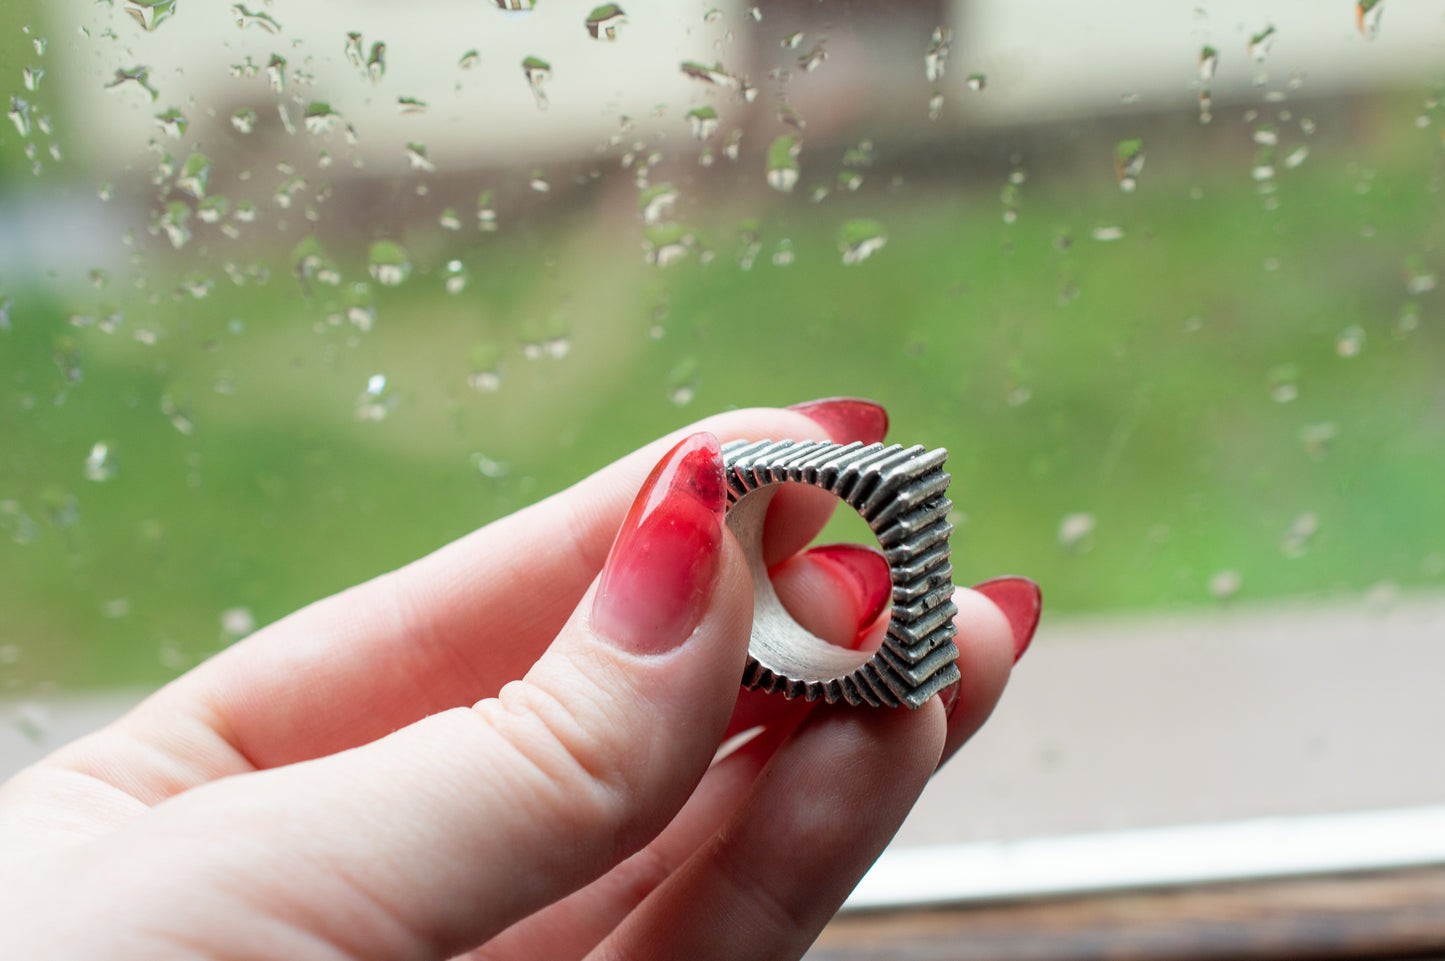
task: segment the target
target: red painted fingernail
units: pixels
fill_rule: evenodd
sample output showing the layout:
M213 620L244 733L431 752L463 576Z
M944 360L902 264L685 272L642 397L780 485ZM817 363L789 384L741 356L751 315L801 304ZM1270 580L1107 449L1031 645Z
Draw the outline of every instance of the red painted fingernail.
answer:
M828 434L830 439L839 443L861 442L866 444L882 441L886 435L889 424L887 412L881 405L867 399L841 397L822 399L793 405L789 409L802 413L820 425Z
M951 717L958 703L961 690L961 681L957 681L941 692L939 696L944 707L946 719Z
M989 598L1006 616L1013 633L1015 664L1027 650L1035 633L1041 612L1041 590L1038 584L1029 578L1014 576L993 578L972 588Z
M662 458L644 484L625 519L607 559L591 613L594 627L621 647L642 654L661 654L680 646L697 626L717 575L726 495L723 477L723 462L718 440L710 433L697 433L685 439Z
M804 553L837 576L837 580L854 596L858 617L859 632L873 623L888 605L892 592L891 572L887 559L877 550L859 544L843 543L812 547Z

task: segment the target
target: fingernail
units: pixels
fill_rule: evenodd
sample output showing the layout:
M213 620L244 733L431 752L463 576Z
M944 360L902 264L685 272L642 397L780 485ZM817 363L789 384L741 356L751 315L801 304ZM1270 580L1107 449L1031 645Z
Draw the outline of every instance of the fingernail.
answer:
M592 626L620 647L641 654L662 654L683 644L699 622L717 574L726 494L719 441L710 433L696 433L681 441L654 468L627 514L606 561L592 611Z
M887 412L881 405L867 399L839 397L822 399L793 405L789 409L802 413L820 425L828 434L830 439L839 443L861 442L866 443L881 442L886 435L889 423Z
M940 693L940 698L945 710L945 715L946 719L951 717L958 703L961 690L961 681L957 681Z
M1036 630L1041 611L1041 590L1038 584L1029 578L1014 576L1006 576L992 579L974 586L974 590L989 598L1004 614L1010 625L1013 635L1015 664L1028 648Z
M887 559L878 551L859 544L844 543L813 547L803 553L834 575L838 583L852 596L858 616L859 632L874 622L889 604L892 592L891 572Z

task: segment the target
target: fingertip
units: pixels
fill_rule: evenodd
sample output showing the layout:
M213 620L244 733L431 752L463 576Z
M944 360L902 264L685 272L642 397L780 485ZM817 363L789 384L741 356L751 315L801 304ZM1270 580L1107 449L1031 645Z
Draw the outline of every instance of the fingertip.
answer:
M982 725L994 708L1007 682L1014 660L1014 631L1008 616L990 597L980 591L959 587L953 597L959 613L954 617L958 632L955 640L959 653L957 663L961 677L950 693L947 689L940 695L941 705L947 712L947 733L939 765L945 763Z

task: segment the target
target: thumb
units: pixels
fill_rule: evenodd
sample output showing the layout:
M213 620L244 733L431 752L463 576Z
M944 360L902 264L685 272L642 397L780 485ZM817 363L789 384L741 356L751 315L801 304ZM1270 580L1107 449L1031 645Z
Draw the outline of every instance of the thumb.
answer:
M475 946L514 922L599 876L660 832L692 792L711 760L737 695L750 631L752 603L746 561L722 522L726 496L719 443L711 434L695 434L679 444L656 466L625 520L598 582L528 676L473 707L439 713L365 746L314 761L217 782L179 796L133 826L153 833L150 844L175 846L176 871L228 891L244 891L245 911L341 948L348 957L448 957ZM212 848L198 859L197 843ZM177 917L171 900L166 923Z

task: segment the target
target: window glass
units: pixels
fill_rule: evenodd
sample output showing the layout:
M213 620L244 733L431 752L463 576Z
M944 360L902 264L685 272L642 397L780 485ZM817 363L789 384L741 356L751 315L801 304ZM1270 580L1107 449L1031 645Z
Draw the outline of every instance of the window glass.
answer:
M1052 626L1099 614L1194 614L1364 599L1386 607L1445 586L1445 325L1437 282L1445 262L1445 21L1438 6L1387 0L1214 4L988 2L567 4L551 0L200 3L189 0L10 0L0 17L0 529L0 688L16 730L41 741L50 735L33 706L50 693L153 686L302 604L400 564L571 482L656 435L720 408L856 393L888 404L897 440L950 448L958 581L1023 571L1043 583Z

